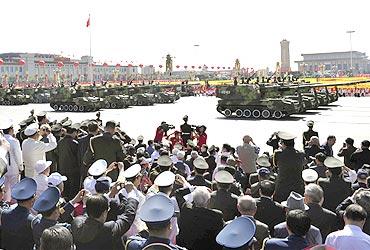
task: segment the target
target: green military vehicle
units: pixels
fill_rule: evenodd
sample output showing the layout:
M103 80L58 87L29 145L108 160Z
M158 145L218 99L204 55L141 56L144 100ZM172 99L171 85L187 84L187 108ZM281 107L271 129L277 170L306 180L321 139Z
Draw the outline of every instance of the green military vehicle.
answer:
M22 90L18 89L10 88L12 89L1 89L0 92L0 105L23 105L27 104L31 102L31 96L26 94L24 94Z
M50 102L50 106L56 111L71 112L91 112L99 110L101 106L99 98L92 96L88 97L82 96L82 91L78 90L77 92L75 88L62 87L52 90L52 95L53 97Z

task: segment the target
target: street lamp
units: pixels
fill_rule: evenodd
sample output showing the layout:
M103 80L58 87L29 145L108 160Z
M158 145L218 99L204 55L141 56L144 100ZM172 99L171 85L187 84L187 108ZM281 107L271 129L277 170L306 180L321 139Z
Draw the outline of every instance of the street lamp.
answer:
M354 30L350 30L345 32L349 34L350 42L350 68L352 75L353 73L353 63L352 48L352 33L356 32Z

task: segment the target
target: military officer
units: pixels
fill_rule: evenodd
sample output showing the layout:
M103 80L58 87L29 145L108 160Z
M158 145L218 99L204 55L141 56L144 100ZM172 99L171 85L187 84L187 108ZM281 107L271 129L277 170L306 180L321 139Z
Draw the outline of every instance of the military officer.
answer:
M180 127L181 130L183 143L185 144L185 146L189 139L190 141L191 139L193 130L191 126L187 123L188 121L188 117L186 114L183 118L184 124L183 123Z
M122 162L125 158L121 144L121 140L114 134L117 130L117 126L116 122L112 121L108 121L106 124L104 133L91 138L90 141L90 145L87 150L84 157L84 164L89 167L92 163L98 159L103 159L107 161L108 165L114 162ZM115 182L118 176L118 171L112 171L109 175Z
M0 178L0 216L5 210L9 209L9 204L5 201L4 200L4 196L5 188L4 184L5 180L4 176ZM0 229L0 247L1 245L1 227Z
M96 194L95 185L98 178L105 175L113 169L116 168L116 163L114 162L108 167L107 168L107 163L105 160L101 159L96 161L95 161L88 170L88 172L89 176L85 178L84 182L83 183L83 188L90 192L92 194Z
M239 216L239 213L237 209L237 204L238 196L230 192L231 185L235 182L234 178L228 171L224 170L219 170L215 175L215 180L217 184L217 188L218 190L211 193L211 197L209 203L209 208L216 209L222 211L223 215L224 221L228 221L233 219L237 216Z
M18 205L15 208L4 211L1 215L2 241L2 248L9 250L29 250L33 249L34 242L32 234L31 223L34 218L30 211L34 203L36 190L37 186L36 182L31 178L23 178L19 183L15 184L11 192L12 198L16 200Z
M156 243L161 243L166 245L170 247L170 249L177 250L186 249L170 243L169 236L171 232L171 219L175 213L175 208L170 198L164 195L156 194L147 199L144 203L142 207L139 212L139 218L146 223L149 233L148 239L143 238L139 237L130 237L127 243L126 248L128 250L140 250L146 247L151 244Z
M314 123L315 122L311 120L307 122L308 130L303 133L303 147L307 146L307 145L310 140L312 136L317 136L318 138L318 132L317 132L313 130Z
M82 200L83 196L83 190L79 192L75 198L68 202L62 207L60 205L60 190L56 187L50 187L44 191L35 202L33 206L34 210L40 213L39 215L35 217L31 224L33 233L33 238L37 248L38 248L40 244L40 240L42 233L45 229L53 226L57 224L70 228L70 225L66 223L58 223L58 220L64 220L64 218L72 213L74 209L74 205Z
M150 180L154 181L157 177L160 174L165 171L168 171L172 169L173 163L171 159L168 155L161 155L158 159L156 163L157 163L157 166L151 169L149 176Z
M195 186L205 186L211 189L212 183L204 178L204 175L206 171L207 171L209 167L208 164L204 158L200 157L199 157L195 159L193 163L194 166L195 176L190 178L188 182L192 185Z
M238 217L225 226L216 237L216 241L219 245L223 246L223 249L236 249L243 250L254 249L253 244L255 241L254 236L256 231L256 227L254 222L250 218L246 217Z
M276 182L276 191L274 196L275 200L280 202L287 199L291 191L294 191L298 193L303 194L304 190L304 185L303 180L301 176L305 162L305 154L299 151L294 148L294 142L295 136L289 133L280 131L278 134L279 138L281 138L281 149L275 151L273 159L275 167L279 168L278 169L278 176Z

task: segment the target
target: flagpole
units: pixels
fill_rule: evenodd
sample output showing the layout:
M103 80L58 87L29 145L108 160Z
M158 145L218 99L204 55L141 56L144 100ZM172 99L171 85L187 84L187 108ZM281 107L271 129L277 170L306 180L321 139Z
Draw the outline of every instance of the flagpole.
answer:
M91 33L92 33L91 30L91 26L90 21L91 23L90 17L90 13L89 16L89 28L88 26L89 30L89 68L91 84L93 84L93 72L92 65L93 63L91 49L91 39L92 41L91 36L92 38Z

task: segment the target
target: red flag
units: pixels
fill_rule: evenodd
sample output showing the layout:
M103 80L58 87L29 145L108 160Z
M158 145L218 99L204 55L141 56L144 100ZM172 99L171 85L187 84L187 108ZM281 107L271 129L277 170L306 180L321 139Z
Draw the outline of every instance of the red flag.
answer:
M90 14L89 17L87 21L86 25L87 29L90 25Z

